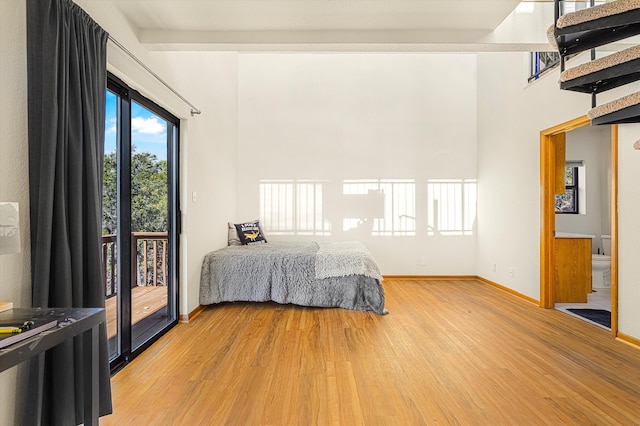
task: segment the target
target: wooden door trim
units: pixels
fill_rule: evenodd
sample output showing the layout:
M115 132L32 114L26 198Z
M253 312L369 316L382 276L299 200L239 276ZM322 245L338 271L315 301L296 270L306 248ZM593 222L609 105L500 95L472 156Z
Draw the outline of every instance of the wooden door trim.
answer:
M555 240L554 236L555 226L555 191L556 143L565 139L557 135L563 135L572 130L589 125L591 122L587 116L582 116L540 132L540 204L541 208L540 265L540 306L546 308L553 308L555 304ZM611 125L611 197L610 201L611 209L611 294L612 299L611 308L611 330L613 337L617 336L618 264L618 252L617 248L618 226L617 201L618 195L618 125Z
M564 142L564 135L570 131L590 124L590 119L585 115L542 131L540 133L540 177L541 181L540 186L541 225L540 262L540 305L545 308L553 308L555 304L555 240L554 236L555 226L555 197L556 143L560 141Z
M611 330L613 338L618 336L618 125L612 125L611 130L611 197L610 201L611 209Z

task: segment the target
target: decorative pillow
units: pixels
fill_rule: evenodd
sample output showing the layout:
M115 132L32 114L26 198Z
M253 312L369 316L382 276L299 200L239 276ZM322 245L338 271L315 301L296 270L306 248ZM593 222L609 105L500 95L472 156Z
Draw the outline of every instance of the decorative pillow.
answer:
M235 226L239 240L243 245L263 243L268 243L261 228L258 220L250 222L245 223L235 224Z
M231 246L241 246L242 244L238 236L238 233L235 226L232 222L228 222L228 245Z

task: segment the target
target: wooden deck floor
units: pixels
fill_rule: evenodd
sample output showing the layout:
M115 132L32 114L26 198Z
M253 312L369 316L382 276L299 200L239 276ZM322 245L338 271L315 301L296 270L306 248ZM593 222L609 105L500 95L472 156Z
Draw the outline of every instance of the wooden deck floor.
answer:
M132 324L135 324L165 306L167 302L167 287L163 286L146 286L144 287L136 287L132 289ZM111 297L105 301L107 325L107 333L109 339L116 334L117 304L117 297Z
M478 281L385 280L386 306L390 313L385 316L341 309L317 309L267 303L235 303L209 307L189 324L179 324L112 378L114 413L101 419L101 425L222 425L307 425L318 424L365 425L625 425L640 424L640 349L614 340L607 331L555 310L546 310Z

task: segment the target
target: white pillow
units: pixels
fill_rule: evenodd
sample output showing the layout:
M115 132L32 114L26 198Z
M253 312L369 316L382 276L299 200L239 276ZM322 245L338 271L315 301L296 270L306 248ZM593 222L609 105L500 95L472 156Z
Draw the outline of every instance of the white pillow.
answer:
M231 222L228 222L228 246L241 246L242 244L240 241L235 225Z

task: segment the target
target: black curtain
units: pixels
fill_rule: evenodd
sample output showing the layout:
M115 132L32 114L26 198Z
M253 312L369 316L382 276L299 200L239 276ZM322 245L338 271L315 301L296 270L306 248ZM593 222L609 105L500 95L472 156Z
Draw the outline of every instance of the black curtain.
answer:
M101 267L101 215L106 76L106 46L108 35L79 7L70 0L27 0L28 125L32 295L32 306L65 308L80 307L104 308L104 288ZM39 395L38 388L44 388L41 404L27 404L26 424L68 425L81 423L83 419L83 389L82 336L47 352L43 363L31 363L28 386L31 395ZM103 325L100 330L100 416L111 413L111 392L106 329Z

